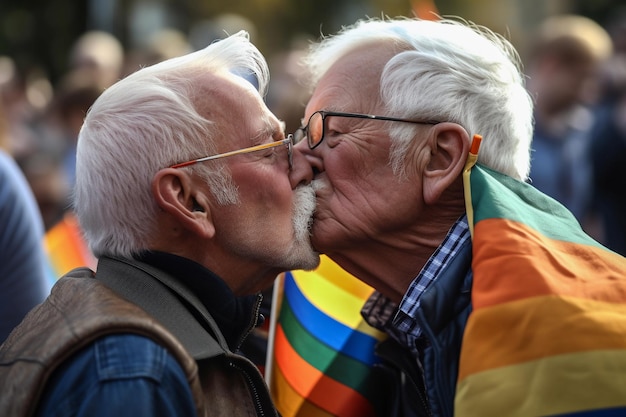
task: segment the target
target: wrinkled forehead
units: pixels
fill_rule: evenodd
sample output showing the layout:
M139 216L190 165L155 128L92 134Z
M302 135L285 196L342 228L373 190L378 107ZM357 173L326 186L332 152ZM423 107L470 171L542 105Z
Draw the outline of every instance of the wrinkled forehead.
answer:
M359 45L347 51L329 67L316 86L316 91L325 91L325 95L332 91L336 91L336 101L364 101L371 102L380 100L380 81L385 65L398 53L408 48L402 48L388 41L371 41ZM355 109L345 108L338 104L336 108L329 108L325 110L346 111L355 111Z
M204 74L199 77L198 88L194 89L192 100L199 114L216 124L222 134L231 136L231 138L240 137L249 139L257 136L283 130L282 125L266 106L255 87L249 80L232 73L224 73L220 74Z

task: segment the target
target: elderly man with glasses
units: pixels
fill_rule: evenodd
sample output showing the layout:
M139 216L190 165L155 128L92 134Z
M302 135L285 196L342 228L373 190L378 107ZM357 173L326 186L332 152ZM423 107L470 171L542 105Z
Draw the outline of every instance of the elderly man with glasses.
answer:
M144 68L113 85L102 94L87 114L78 142L75 210L92 252L99 258L96 272L83 267L72 271L59 280L48 299L29 314L0 348L0 415L147 416L270 416L277 415L261 375L253 363L236 352L259 320L260 291L269 288L278 274L286 270L315 268L320 261L309 240L309 228L315 201L311 186L290 187L293 138L284 136L283 125L262 102L269 80L267 63L243 31L194 53Z
M291 173L292 185L313 183L318 202L312 228L313 247L377 290L364 305L362 314L370 324L390 335L377 349L389 379L387 397L390 407L387 416L460 416L601 415L626 414L626 385L623 377L626 366L626 260L587 236L567 209L527 184L532 132L532 101L525 88L516 52L508 41L486 29L455 20L367 19L313 45L306 61L312 93L300 128L294 133L294 168Z

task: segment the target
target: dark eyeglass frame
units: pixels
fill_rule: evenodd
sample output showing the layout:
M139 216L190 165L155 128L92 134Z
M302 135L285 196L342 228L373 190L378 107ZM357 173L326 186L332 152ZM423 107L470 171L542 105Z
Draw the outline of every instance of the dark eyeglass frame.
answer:
M293 151L294 139L292 133L284 139L277 141L254 146L205 157L170 165L169 168L181 168L193 165L197 163L219 159L237 155L249 153L272 148L277 147L282 145L286 145L288 150L288 158L289 168L291 171L293 164Z
M294 132L294 143L298 143L306 137L309 148L313 149L320 145L323 141L325 136L325 119L328 117L343 117L376 120L400 122L418 124L426 124L435 125L441 123L440 121L429 120L427 121L421 121L409 119L367 114L326 111L320 110L315 112L310 116L306 125L299 128ZM317 143L314 143L309 133L309 128L311 121L316 114L320 115L322 119L322 132L321 137Z

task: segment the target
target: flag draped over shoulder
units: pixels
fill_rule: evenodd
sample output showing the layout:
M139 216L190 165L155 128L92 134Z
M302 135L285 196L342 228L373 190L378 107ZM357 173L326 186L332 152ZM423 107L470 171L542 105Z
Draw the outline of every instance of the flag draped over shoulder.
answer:
M626 415L626 259L602 246L584 233L577 221L566 208L529 185L469 162L464 176L467 210L473 238L473 261L472 312L468 321L463 341L455 403L455 415L460 417L543 416L609 416Z
M360 309L373 290L343 270L323 255L320 267L313 272L297 271L284 273L282 284L276 283L283 292L275 292L274 301L279 311L275 326L270 332L270 358L268 365L270 389L277 408L283 417L311 417L316 416L366 417L375 415L375 406L372 402L377 383L371 373L371 366L378 361L373 353L375 344L384 338L383 334L366 324L360 314Z

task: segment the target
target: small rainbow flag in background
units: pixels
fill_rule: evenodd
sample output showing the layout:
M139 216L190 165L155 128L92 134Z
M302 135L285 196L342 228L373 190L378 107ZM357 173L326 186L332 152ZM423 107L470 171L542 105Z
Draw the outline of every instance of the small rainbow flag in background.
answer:
M267 379L278 410L284 417L311 417L316 416L367 417L376 415L376 406L370 401L377 382L371 373L371 368L377 361L374 352L374 345L384 338L384 334L369 326L360 315L361 307L373 290L343 270L324 255L319 268L313 272L299 271L285 273L276 284L273 302L276 310L281 310L277 319L275 313L270 331L268 353Z
M59 222L46 232L44 239L44 244L50 267L51 280L55 281L63 275L77 267L86 266L94 270L96 266L96 260L89 249L83 236L82 231L75 216L72 212L67 212Z
M471 167L476 155L467 166L464 177L468 217L473 228L473 268L472 312L469 318L463 341L455 403L455 416L497 417L534 416L626 416L626 259L602 246L584 233L575 218L560 204L529 185L480 166Z

